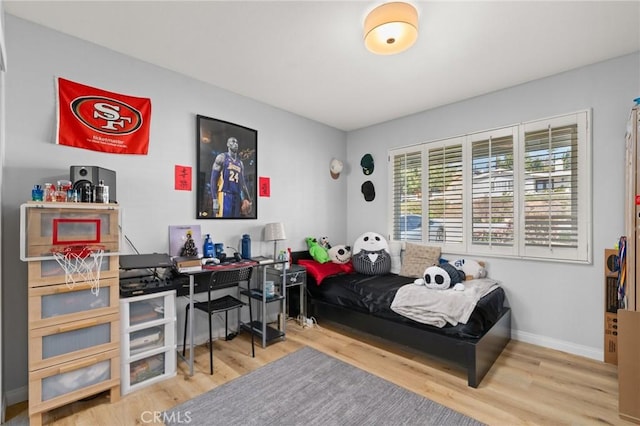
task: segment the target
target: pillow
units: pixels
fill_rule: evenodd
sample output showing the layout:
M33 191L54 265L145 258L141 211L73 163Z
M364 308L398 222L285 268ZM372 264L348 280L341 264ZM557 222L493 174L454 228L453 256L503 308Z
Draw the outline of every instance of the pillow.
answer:
M452 264L458 269L463 271L468 279L486 278L487 272L484 266L484 262L480 262L470 259L461 258L450 262Z
M406 246L401 268L400 275L415 278L422 278L424 272L429 266L438 265L441 252L440 247L434 246L429 246L411 243L406 243Z
M401 263L402 265L401 257L402 241L392 241L388 243L389 247L389 250L391 258L391 268L390 272L394 274L399 274L401 270Z
M298 261L298 265L304 266L306 270L315 280L318 286L327 277L340 274L345 273L347 268L345 268L346 265L350 265L350 263L344 265L331 262L324 263L320 263L314 260L308 260L302 259Z

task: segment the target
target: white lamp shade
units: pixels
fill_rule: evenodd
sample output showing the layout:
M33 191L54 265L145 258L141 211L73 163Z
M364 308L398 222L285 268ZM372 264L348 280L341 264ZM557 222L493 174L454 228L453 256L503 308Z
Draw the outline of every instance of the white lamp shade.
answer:
M378 54L387 55L399 53L407 49L413 45L417 39L418 35L418 15L416 10L411 4L400 2L391 2L379 6L370 12L365 20L364 29L364 39L366 48L374 53Z
M286 236L284 227L283 223L269 223L265 225L264 232L264 239L267 241L285 240Z

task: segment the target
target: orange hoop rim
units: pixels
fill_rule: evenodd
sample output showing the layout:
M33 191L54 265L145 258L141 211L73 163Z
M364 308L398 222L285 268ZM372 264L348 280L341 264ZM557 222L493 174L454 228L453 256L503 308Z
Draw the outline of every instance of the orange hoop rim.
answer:
M63 256L68 259L71 258L79 258L84 259L88 257L94 253L100 251L104 251L105 247L104 245L98 245L92 244L88 245L84 244L72 244L74 245L58 246L54 246L50 249L52 254L58 254Z

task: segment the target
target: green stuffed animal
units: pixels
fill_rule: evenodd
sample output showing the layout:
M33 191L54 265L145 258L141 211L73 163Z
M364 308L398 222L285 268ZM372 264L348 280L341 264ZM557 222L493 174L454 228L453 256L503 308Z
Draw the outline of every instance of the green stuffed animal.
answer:
M312 237L307 237L306 240L309 252L313 259L320 263L325 263L330 261L330 258L327 249L318 244L317 240Z

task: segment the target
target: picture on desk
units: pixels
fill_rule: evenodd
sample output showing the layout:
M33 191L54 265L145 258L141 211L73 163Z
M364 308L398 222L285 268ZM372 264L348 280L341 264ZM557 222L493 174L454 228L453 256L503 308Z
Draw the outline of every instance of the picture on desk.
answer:
M180 256L181 257L202 257L202 253L203 245L201 229L200 225L169 225L169 255L172 257Z
M196 219L257 219L257 131L249 128L224 121L197 115L197 177Z

